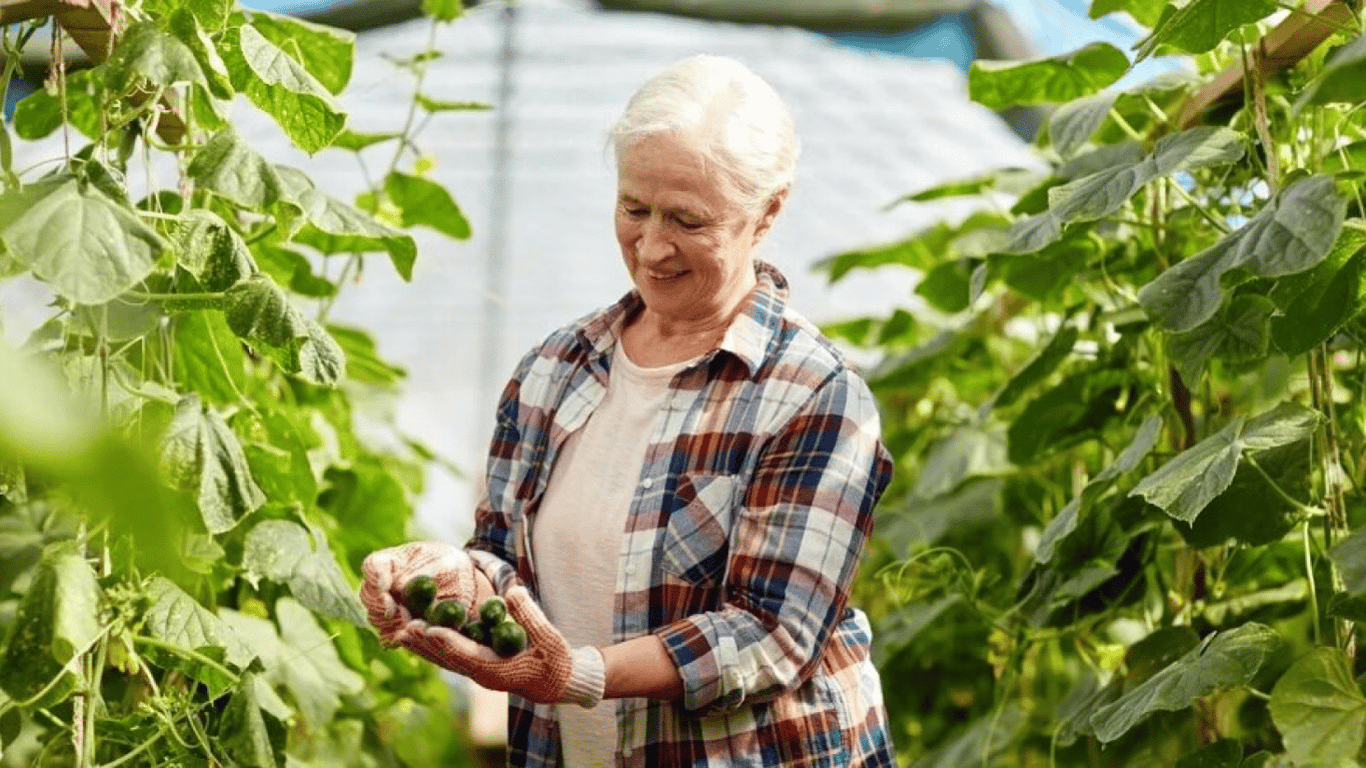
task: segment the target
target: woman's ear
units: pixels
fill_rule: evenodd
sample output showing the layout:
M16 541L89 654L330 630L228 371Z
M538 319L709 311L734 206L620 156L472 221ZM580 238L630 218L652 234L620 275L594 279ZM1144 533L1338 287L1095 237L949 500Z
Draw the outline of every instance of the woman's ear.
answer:
M771 228L778 215L782 211L791 187L784 187L772 195L765 206L756 225L753 243L757 245L766 235Z

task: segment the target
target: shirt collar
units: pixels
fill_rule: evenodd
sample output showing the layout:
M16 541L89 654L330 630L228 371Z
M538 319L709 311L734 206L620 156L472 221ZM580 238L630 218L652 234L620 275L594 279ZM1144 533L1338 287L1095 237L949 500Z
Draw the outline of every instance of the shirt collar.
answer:
M744 301L741 308L729 325L717 350L730 353L745 364L751 375L756 373L779 329L789 296L788 282L783 274L771 263L755 259L756 285ZM587 318L578 332L579 340L596 355L610 354L615 348L625 321L642 308L643 302L637 289L632 289L617 302Z

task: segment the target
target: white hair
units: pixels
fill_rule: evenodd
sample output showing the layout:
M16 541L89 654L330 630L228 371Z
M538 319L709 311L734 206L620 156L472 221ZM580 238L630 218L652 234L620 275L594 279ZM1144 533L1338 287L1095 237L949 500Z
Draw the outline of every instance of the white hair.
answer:
M800 143L787 107L769 84L736 60L715 55L696 55L679 61L650 78L635 92L609 135L618 163L631 142L656 134L671 133L698 136L707 148L707 160L715 165L728 187L729 197L747 209L757 210L793 183Z

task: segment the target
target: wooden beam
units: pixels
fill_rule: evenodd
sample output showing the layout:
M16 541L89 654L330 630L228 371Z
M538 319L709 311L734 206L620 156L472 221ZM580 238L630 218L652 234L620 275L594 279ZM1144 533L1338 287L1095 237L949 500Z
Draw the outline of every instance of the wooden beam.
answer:
M51 15L64 32L86 55L93 65L107 60L114 39L121 33L120 12L116 0L0 0L0 23L10 24ZM183 117L183 109L175 93L165 93L160 102L160 114L157 124L157 134L168 144L179 144L185 136L186 126ZM152 95L148 94L134 94L131 100L140 105Z
M1249 59L1259 75L1264 79L1296 64L1341 28L1355 23L1355 12L1345 0L1307 0L1303 8L1287 17L1249 50ZM1208 109L1220 102L1241 99L1243 95L1244 65L1238 61L1208 83L1184 104L1178 122L1183 129L1195 124Z

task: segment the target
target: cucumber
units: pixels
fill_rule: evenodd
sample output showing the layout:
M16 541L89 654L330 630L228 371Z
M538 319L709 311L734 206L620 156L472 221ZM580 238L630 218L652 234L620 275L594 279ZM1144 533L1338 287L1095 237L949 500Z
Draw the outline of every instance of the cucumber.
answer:
M527 636L524 628L511 619L496 625L491 632L490 643L491 648L501 657L505 658L513 656L521 652L526 648Z
M434 600L436 592L436 585L434 579L429 575L421 574L411 578L403 585L401 593L403 603L413 617L424 616Z
M432 604L425 613L425 618L428 623L456 630L462 629L468 621L469 615L467 608L460 602L455 600L442 600Z

